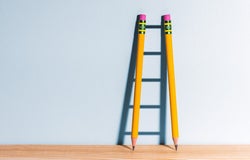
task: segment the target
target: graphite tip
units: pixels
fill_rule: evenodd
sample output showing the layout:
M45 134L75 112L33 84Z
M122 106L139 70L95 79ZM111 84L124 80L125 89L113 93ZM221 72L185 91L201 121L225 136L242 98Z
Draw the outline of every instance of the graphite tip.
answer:
M175 149L177 152L178 146L178 145L175 145Z
M135 150L135 146L132 146L132 150L134 151Z

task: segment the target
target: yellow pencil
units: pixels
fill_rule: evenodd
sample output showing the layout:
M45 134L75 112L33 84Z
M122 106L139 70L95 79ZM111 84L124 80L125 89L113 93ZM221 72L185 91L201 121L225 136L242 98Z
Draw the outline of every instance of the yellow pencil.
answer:
M144 50L144 41L145 37L146 21L146 15L141 14L140 16L139 14L138 39L137 49L136 68L135 86L134 93L134 104L133 109L132 128L131 136L133 151L135 148L135 147L138 135L139 120L140 106L141 93L142 75L143 60Z
M164 21L165 38L166 48L166 53L168 69L168 79L169 87L170 103L171 117L172 135L173 140L175 147L176 151L178 147L179 130L178 132L178 120L177 111L176 94L175 83L174 64L173 52L172 43L172 28L170 15L168 14L163 17Z

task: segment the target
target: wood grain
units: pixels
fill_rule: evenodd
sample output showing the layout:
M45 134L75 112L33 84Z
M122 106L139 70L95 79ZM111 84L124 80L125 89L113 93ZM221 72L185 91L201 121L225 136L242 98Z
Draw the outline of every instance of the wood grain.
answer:
M154 160L201 160L237 160L241 159L250 160L250 145L187 145L179 146L177 153L172 146L160 145L141 145L136 146L136 150L134 151L131 150L130 146L122 145L0 145L0 160L42 160L46 159L51 160L112 160Z

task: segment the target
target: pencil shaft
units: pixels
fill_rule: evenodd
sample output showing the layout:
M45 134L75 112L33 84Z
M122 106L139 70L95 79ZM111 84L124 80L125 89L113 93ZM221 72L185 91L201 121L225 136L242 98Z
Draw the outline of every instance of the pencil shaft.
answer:
M171 24L170 15L167 15L164 17L165 19L164 23L165 33L166 51L168 74L169 91L170 101L171 120L172 132L172 136L174 140L174 143L177 143L177 140L179 136L178 125L177 107L176 98L175 78L174 67L173 46L172 48L172 28Z
M138 48L137 53L136 70L135 86L134 95L134 103L133 112L132 129L132 138L137 138L138 136L139 121L140 111L140 106L141 92L142 80L142 76L143 58L144 38L144 34L139 34L138 37Z
M179 136L178 129L178 121L177 110L176 95L175 80L174 67L174 63L172 47L172 37L170 34L166 34L166 38L167 54L168 73L168 75L169 90L170 102L171 117L172 131L172 137L176 138Z
M133 108L132 125L131 137L133 149L135 145L138 135L139 124L140 110L141 91L142 83L142 76L143 64L144 46L145 33L146 23L146 17L145 15L141 15L139 16L138 31L137 48L136 67L135 83L134 94L134 104Z

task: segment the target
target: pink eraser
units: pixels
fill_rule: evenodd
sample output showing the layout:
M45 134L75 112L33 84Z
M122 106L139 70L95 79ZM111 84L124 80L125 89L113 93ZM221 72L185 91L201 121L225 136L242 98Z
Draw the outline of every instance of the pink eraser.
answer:
M144 14L140 14L139 16L139 20L146 20L146 15Z
M171 19L170 14L166 14L168 15L164 15L164 17L163 17L165 21L170 21Z

